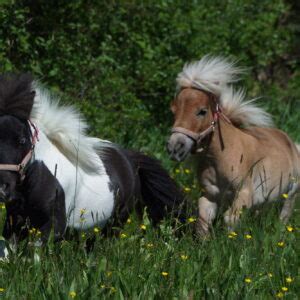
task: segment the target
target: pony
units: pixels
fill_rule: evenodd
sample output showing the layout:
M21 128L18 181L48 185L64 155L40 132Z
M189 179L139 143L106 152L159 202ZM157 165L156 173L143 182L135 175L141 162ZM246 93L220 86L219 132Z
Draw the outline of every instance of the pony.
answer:
M3 233L5 240L15 237L17 241L26 237L30 228L36 228L40 233L42 243L46 242L52 229L55 242L63 239L67 228L78 230L85 230L97 226L105 229L108 225L122 225L134 209L141 216L145 207L154 224L157 223L169 213L178 213L184 197L175 183L157 160L138 152L124 149L114 143L86 135L87 123L79 112L72 106L60 105L58 99L53 96L28 74L13 75L0 75L0 201L6 205L6 218Z
M171 109L175 119L170 137L167 143L167 150L172 160L183 161L190 155L191 160L196 169L199 184L204 191L198 202L198 217L196 229L200 235L207 235L212 224L217 215L218 209L223 215L224 221L228 228L232 228L237 224L243 209L280 199L285 200L279 218L286 223L291 215L296 195L299 190L300 160L300 147L294 143L287 134L273 127L272 118L266 111L256 105L255 100L245 100L245 93L243 89L236 89L233 85L244 71L233 62L226 58L221 57L205 56L199 61L185 65L177 77L177 93L171 105Z

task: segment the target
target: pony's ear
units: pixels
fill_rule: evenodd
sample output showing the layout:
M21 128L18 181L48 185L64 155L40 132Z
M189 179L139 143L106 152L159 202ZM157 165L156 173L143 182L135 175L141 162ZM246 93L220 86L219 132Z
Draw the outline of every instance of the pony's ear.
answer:
M15 116L21 119L29 119L32 108L34 102L35 92L32 85L33 79L30 74L26 74L14 75L10 74L0 76L0 114L7 114Z
M174 99L171 103L170 108L173 114L177 113L176 112L176 108L177 110L175 102L177 100Z

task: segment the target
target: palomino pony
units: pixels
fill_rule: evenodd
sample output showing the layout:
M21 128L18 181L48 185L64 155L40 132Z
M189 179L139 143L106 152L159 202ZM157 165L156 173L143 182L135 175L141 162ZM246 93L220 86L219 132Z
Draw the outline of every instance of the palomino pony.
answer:
M6 204L7 216L3 236L8 240L13 234L23 239L31 226L41 231L41 241L46 241L53 227L55 240L61 239L67 227L83 230L96 226L103 227L108 223L121 224L127 219L130 212L135 209L141 214L145 206L154 223L158 222L169 212L176 212L183 200L183 196L174 182L156 159L148 157L140 153L123 149L112 143L96 138L88 137L85 133L87 125L80 114L72 106L60 106L57 100L51 98L50 94L33 81L29 75L18 75L0 76L0 200Z
M231 84L237 80L241 71L226 59L206 56L199 61L185 66L177 78L178 92L175 99L171 105L171 109L175 116L175 120L167 147L171 158L178 161L183 161L191 152L197 171L199 182L204 191L198 202L199 216L197 227L199 234L207 234L219 207L223 209L225 223L231 228L238 220L244 207L248 208L263 202L286 198L279 218L286 223L292 212L296 193L299 192L300 158L299 149L284 132L271 127L272 123L270 116L251 101L244 101L244 92L240 90L234 90Z

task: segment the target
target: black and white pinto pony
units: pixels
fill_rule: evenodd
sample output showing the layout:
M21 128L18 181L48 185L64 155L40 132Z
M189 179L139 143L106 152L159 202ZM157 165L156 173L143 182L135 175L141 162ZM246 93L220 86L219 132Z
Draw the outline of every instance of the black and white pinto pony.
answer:
M134 209L141 214L145 206L152 221L157 224L167 213L177 213L183 201L183 196L173 181L157 160L140 153L123 149L113 143L86 135L87 124L77 110L71 106L63 106L27 74L0 76L0 201L5 203L7 213L3 233L4 239L10 239L13 235L18 240L26 237L31 226L41 231L41 241L46 242L52 229L55 241L62 239L67 228L83 230L96 226L103 228L108 224L122 224Z

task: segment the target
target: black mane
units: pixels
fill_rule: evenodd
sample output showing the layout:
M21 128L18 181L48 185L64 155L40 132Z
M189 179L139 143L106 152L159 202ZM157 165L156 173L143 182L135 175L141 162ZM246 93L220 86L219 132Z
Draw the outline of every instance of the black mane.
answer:
M35 92L32 87L33 79L30 74L24 73L26 74L16 74L0 75L0 114L12 115L21 119L29 119L32 108L34 102Z

